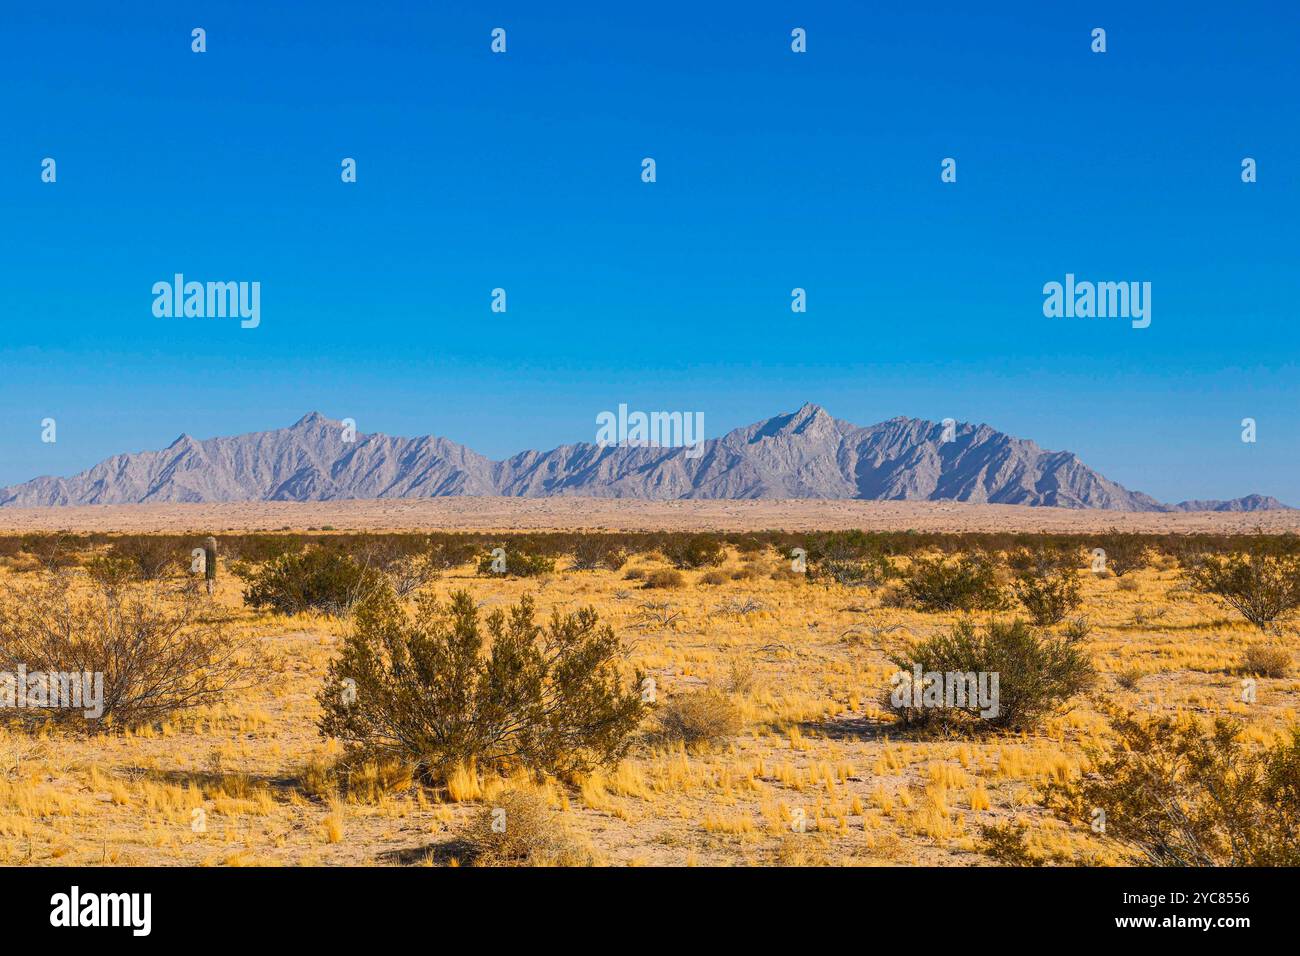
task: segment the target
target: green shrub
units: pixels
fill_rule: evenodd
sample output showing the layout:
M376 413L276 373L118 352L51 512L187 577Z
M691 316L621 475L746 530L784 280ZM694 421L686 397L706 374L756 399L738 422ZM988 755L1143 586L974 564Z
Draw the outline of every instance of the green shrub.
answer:
M1012 555L1009 563L1014 576L1012 589L1017 599L1029 614L1033 623L1040 626L1055 625L1081 604L1081 587L1073 556L1067 552L1050 549L1038 549L1034 551L1022 550Z
M419 599L414 615L407 615L390 592L382 589L357 608L353 629L319 696L322 735L342 740L353 753L370 760L396 756L413 762L424 777L443 780L452 768L474 762L481 768L516 766L563 775L614 763L624 755L641 718L640 674L629 688L619 676L618 666L625 649L592 608L565 615L555 612L546 628L534 623L535 603L526 596L506 614L498 609L486 619L487 642L471 595L458 591L446 607L427 595Z
M378 570L360 565L348 555L313 548L304 552L284 554L260 566L237 565L234 570L248 585L244 593L244 604L257 609L266 608L281 614L294 614L314 610L331 615L344 615L356 604L381 587L382 579Z
M92 582L103 591L110 594L119 592L133 582L141 579L138 565L132 560L112 554L95 556L85 563L85 571Z
M806 573L809 582L825 584L837 584L848 587L878 587L894 575L894 570L886 558L878 554L865 558L837 558L825 557L818 559L809 559Z
M1224 556L1204 555L1185 571L1185 581L1196 591L1214 596L1223 604L1236 610L1247 620L1262 630L1300 605L1300 556L1272 553L1257 544L1250 552Z
M997 581L995 566L983 554L969 554L950 562L940 558L914 558L902 584L902 589L910 604L922 611L954 611L997 610L1005 606L1005 598Z
M489 553L480 558L476 569L478 574L517 577L533 577L554 572L555 568L555 558L519 550L504 549L504 571L494 571L495 563L500 556Z
M132 562L140 579L153 580L166 576L178 564L181 551L177 541L168 537L153 535L134 535L117 540L112 547L112 554Z
M1089 688L1096 680L1095 670L1075 640L1038 632L1019 619L1009 622L992 621L979 633L970 620L961 620L944 633L915 644L906 653L889 658L906 678L884 694L884 705L908 725L978 726L990 729L1026 729ZM944 707L924 702L917 707L909 690L918 664L923 675L940 674L951 680L966 675L989 675L987 686L995 692L997 713L988 715L975 694L968 694L965 703L943 699Z
M716 537L711 535L697 534L684 539L673 539L663 550L666 557L677 569L695 569L720 565L725 557L722 542Z
M1096 558L1096 548L1104 552L1104 569L1119 577L1144 567L1146 563L1149 544L1143 536L1112 531L1108 534L1095 538L1089 548L1091 558Z

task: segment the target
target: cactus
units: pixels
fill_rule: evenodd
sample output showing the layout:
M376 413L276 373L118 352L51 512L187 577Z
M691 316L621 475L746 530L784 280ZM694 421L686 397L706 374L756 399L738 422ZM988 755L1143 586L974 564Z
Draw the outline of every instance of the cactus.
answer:
M206 587L209 594L213 594L215 590L217 571L217 543L215 537L210 536L205 539L203 547L205 554L205 571Z

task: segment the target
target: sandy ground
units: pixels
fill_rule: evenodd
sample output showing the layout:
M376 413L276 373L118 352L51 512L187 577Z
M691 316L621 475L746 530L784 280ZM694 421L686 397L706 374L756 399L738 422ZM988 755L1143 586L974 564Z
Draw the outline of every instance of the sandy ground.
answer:
M51 508L0 508L0 533L44 530L145 532L238 531L309 529L389 531L446 530L714 530L737 531L775 529L795 531L846 529L952 531L1039 531L1084 532L1116 529L1144 532L1202 532L1235 533L1300 531L1300 510L1247 513L1192 513L1160 514L940 502L883 502L844 500L650 501L569 497L542 499L456 497L412 500L355 500L299 503L291 502L78 506Z

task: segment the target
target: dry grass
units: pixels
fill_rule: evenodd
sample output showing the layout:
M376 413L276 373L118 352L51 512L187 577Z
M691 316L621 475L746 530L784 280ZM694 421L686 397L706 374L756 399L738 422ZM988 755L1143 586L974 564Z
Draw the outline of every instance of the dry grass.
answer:
M1027 821L1032 851L1045 859L1114 862L1088 829L1048 820L1033 799L1038 785L1080 771L1084 744L1104 734L1103 703L1151 713L1235 716L1261 744L1300 719L1300 681L1284 669L1259 667L1257 630L1196 595L1168 596L1178 571L1150 567L1118 580L1083 574L1083 607L1093 626L1084 646L1104 678L1098 693L1025 735L968 739L921 739L900 734L874 704L893 670L886 657L908 638L950 624L957 617L880 606L880 593L757 575L698 588L699 572L687 572L664 613L646 611L647 595L614 570L554 574L542 581L476 576L467 564L432 584L439 597L466 587L490 610L536 594L540 614L590 604L630 642L630 664L654 679L661 704L693 694L725 692L737 719L710 747L689 747L648 735L619 766L580 780L499 779L466 765L436 789L412 779L408 767L339 765L340 749L317 735L315 696L348 623L311 614L279 619L243 608L237 583L223 578L217 596L239 631L259 642L270 664L267 680L222 703L133 733L86 738L0 729L0 864L123 865L370 865L475 863L474 836L507 794L526 792L546 830L535 862L628 865L986 864L978 849L980 826ZM632 562L649 573L667 568L666 561L639 554ZM1257 679L1255 702L1243 702L1241 682L1246 671ZM0 569L0 596L14 572ZM771 552L752 564L779 565ZM519 862L520 852L507 850L504 862Z

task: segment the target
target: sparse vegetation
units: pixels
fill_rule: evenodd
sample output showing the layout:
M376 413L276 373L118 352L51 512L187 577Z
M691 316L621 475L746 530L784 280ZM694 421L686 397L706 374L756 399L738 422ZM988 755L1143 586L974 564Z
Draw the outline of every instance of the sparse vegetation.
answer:
M626 550L619 544L603 536L586 536L578 539L573 548L573 569L591 571L601 569L617 571L625 565L628 556Z
M1263 644L1253 644L1246 650L1241 667L1246 673L1268 678L1278 679L1287 677L1292 667L1292 658L1290 653L1285 647Z
M473 862L479 866L571 866L590 865L593 861L589 852L583 849L566 829L558 814L548 805L543 795L533 789L513 788L501 793L475 815L466 833L466 841L469 845Z
M997 860L1022 865L1144 863L1138 844L1093 831L1089 815L1047 819L1032 803L1046 781L1086 782L1123 750L1105 716L1115 700L1156 717L1240 720L1242 753L1253 760L1277 749L1300 704L1285 613L1261 631L1238 614L1224 615L1185 576L1205 556L1264 555L1283 560L1299 550L1291 536L1143 535L1141 550L1155 559L1116 576L1087 573L1097 536L1074 534L811 533L774 531L705 535L720 542L721 563L678 571L665 556L697 535L674 532L323 532L217 533L223 572L237 561L244 578L222 576L209 596L187 562L207 531L171 535L73 534L37 536L40 559L16 535L0 536L0 602L12 620L21 590L57 579L73 603L148 600L147 610L175 613L188 602L196 629L216 628L240 647L230 661L232 684L202 702L130 724L114 715L111 734L84 734L75 722L61 726L33 709L0 713L0 864L292 864L669 865L970 863L970 852L998 844ZM435 690L475 684L445 673L486 673L495 646L504 655L519 642L494 639L486 622L499 610L506 624L527 595L543 630L556 611L563 620L589 604L625 640L607 659L623 699L656 689L618 758L572 770L514 752L517 745L486 746L458 720L435 725L469 747L386 746L384 724L370 743L304 732L324 716L311 691L342 692L329 666L347 659L359 617L303 616L287 621L274 607L243 604L242 591L284 557L333 553L367 571L400 615L367 631L382 660L391 647L408 649L407 664L383 672L402 691L374 721L400 716L425 729ZM967 712L903 725L877 695L908 650L951 632L958 612L920 604L906 586L919 564L938 561L951 570L968 558L988 572L987 583L1016 603L1021 551L1071 554L1081 604L1053 626L1019 625L1033 637L990 641L988 612L976 609L968 623L979 655L937 657L938 665L999 666L1000 715L1014 672L1035 692L1071 647L1105 674L1095 693L1073 693L1002 730ZM540 849L492 849L491 814L519 790L546 809ZM468 633L451 612L454 594L468 584L474 592L480 667L431 650ZM541 577L476 572L480 558L495 548L555 561ZM869 580L817 576L829 561L896 569L872 594ZM146 582L131 555L136 536L178 557ZM1268 800L1286 804L1284 760L1274 759ZM440 605L440 625L415 633L424 600ZM790 548L806 548L810 576L791 571ZM192 833L190 813L207 810L208 833ZM646 592L638 587L651 575L677 589ZM1246 677L1258 679L1257 699L1241 702ZM600 557L609 550L630 560L615 571ZM807 833L791 833L797 809L807 812ZM1016 665L995 664L991 643ZM358 680L356 702L372 696Z
M138 577L144 580L154 580L164 577L179 564L181 549L176 540L167 536L134 535L123 537L112 545L112 552L115 556L125 559L133 564Z
M1149 549L1149 542L1139 535L1113 532L1097 537L1089 543L1088 548L1094 559L1101 557L1102 570L1120 577L1145 566ZM1095 553L1098 548L1104 553L1099 556Z
M477 566L477 573L481 575L496 575L516 577L534 577L555 572L555 559L547 555L525 551L517 551L501 548L499 553L491 553L481 556Z

